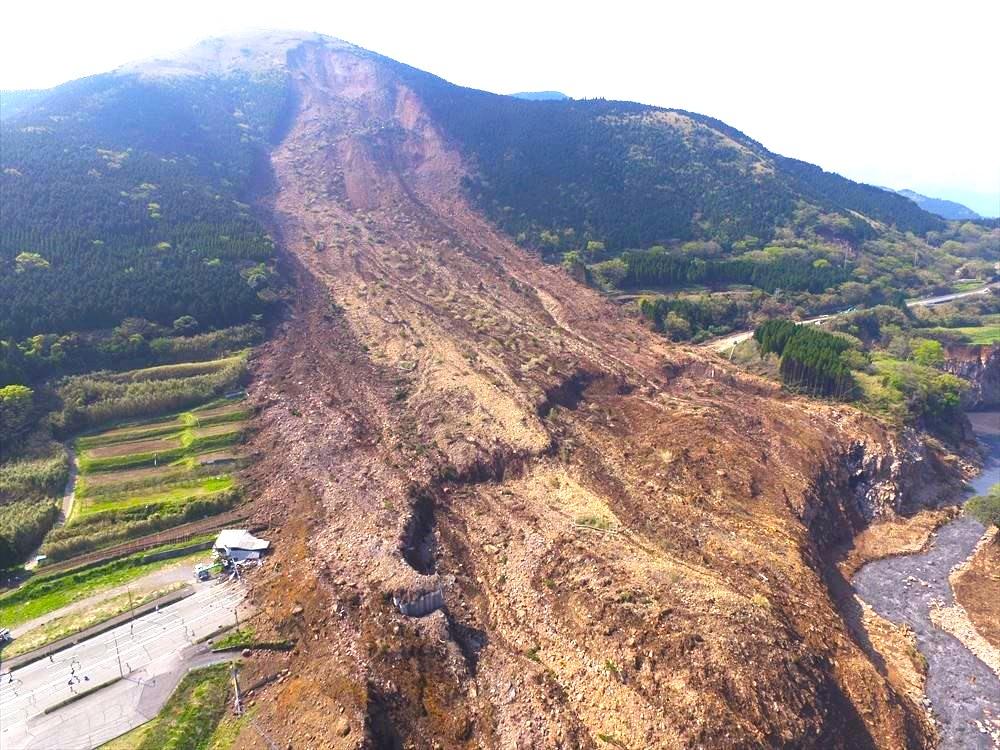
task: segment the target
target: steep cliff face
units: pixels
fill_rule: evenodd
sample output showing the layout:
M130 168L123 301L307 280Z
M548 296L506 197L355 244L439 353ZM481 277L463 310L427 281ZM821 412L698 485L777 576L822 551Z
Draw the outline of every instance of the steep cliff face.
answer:
M292 313L255 359L251 397L259 406L256 514L273 523L276 554L255 581L253 597L264 612L258 627L299 641L290 663L250 659L251 677L290 668L258 704L257 721L268 736L296 747L824 747L924 747L931 739L919 709L896 690L852 632L826 580L825 551L869 521L901 510L908 487L949 472L909 437L900 440L860 413L791 397L770 383L738 373L716 356L669 345L592 292L520 250L466 204L460 185L468 169L429 116L418 97L378 57L306 43L289 57L298 103L288 136L272 156L275 190L268 208L299 292ZM397 604L421 601L421 614L443 600L444 607L415 618Z
M985 409L1000 406L1000 343L991 345L955 345L948 347L946 360L944 366L945 370L969 382L970 388L962 395L963 407L967 410Z

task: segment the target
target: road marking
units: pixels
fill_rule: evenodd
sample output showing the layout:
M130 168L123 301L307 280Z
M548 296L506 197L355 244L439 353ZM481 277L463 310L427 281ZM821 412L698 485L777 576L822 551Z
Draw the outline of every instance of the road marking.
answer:
M238 583L224 582L205 589L183 600L120 625L110 631L86 640L64 651L51 661L45 658L3 675L0 681L0 720L4 734L66 698L118 676L120 658L122 671L131 674L146 672L146 680L133 678L138 686L155 681L157 664L179 658L182 651L206 635L231 621L235 624L235 609L245 597L246 590Z

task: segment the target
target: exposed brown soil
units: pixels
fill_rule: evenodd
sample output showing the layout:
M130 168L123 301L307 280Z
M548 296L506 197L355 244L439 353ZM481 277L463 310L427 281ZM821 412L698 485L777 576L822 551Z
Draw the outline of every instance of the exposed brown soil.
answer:
M957 602L964 607L977 632L995 648L1000 649L1000 545L994 536L992 540L981 545L966 567L951 579L953 589Z
M179 447L181 443L176 439L156 439L129 441L89 449L85 451L89 458L104 458L169 450Z
M827 552L863 527L843 458L856 449L887 455L890 439L879 425L855 412L791 398L766 381L738 373L713 354L669 345L594 293L514 246L467 206L459 186L465 166L439 135L416 97L375 59L306 47L292 58L300 104L289 134L273 155L275 228L297 287L293 311L254 357L250 401L261 410L250 446L262 458L250 471L257 519L271 522L276 554L253 580L259 630L299 639L293 656L253 656L248 667L255 680L290 670L261 689L256 726L245 729L242 747L259 746L261 732L280 747L726 748L767 747L925 747L932 736L906 679L891 673L849 627L828 588ZM422 618L404 617L391 603L393 593L418 593L442 587L447 608Z
M885 520L862 530L843 551L838 566L844 578L848 580L866 563L889 556L913 554L925 548L935 530L957 515L958 509L953 506L923 510L909 517L901 516Z
M241 458L241 454L235 450L222 450L197 455L196 458L199 464L203 465L226 461L235 461Z

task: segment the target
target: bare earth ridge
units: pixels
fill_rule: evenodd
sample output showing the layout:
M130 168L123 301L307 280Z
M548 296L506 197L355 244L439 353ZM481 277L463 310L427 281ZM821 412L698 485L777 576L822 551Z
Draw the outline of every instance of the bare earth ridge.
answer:
M497 232L465 203L460 187L467 166L440 134L419 101L377 57L305 44L290 57L298 98L297 115L273 156L272 227L297 285L292 313L253 358L249 398L260 410L249 448L263 457L251 471L256 519L270 522L276 553L254 579L251 596L263 613L256 627L299 642L293 656L256 655L248 661L248 680L291 670L268 685L241 746L257 746L260 731L281 747L788 747L928 747L934 734L914 699L913 680L885 667L857 616L838 606L837 571L829 554L874 516L892 517L899 508L907 451L876 423L853 410L796 400L763 380L740 374L714 354L668 344L556 268L545 266ZM447 607L422 618L405 617L392 605L392 594L417 594L442 588ZM922 456L920 486L929 494L949 472L930 454Z

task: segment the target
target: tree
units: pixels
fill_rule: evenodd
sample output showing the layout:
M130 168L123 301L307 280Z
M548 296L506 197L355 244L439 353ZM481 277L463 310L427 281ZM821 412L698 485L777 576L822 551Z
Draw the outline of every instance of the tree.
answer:
M33 391L29 387L14 384L0 388L0 452L9 452L15 441L21 437L29 425L33 408Z
M943 346L940 342L928 339L915 339L912 344L912 351L913 359L919 364L930 367L938 367L943 363L945 358Z
M198 329L199 325L198 321L193 317L189 315L185 315L173 321L173 328L175 332L181 335L188 335L193 333Z
M16 273L22 273L30 269L42 269L47 268L51 265L47 260L38 253L25 251L18 254L15 258L15 267Z
M691 324L677 313L672 311L669 312L664 320L664 328L672 340L677 341L681 341L689 339L691 335Z

